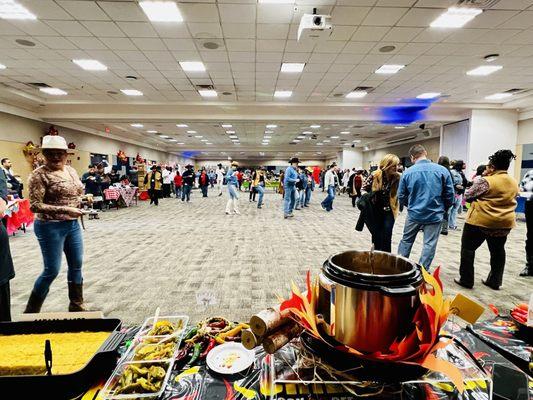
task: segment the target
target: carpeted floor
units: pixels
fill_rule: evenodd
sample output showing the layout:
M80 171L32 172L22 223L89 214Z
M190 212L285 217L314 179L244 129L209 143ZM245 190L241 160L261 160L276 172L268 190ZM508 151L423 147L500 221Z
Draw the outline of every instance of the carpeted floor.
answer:
M190 204L172 199L164 199L158 208L142 202L138 206L103 213L100 220L86 221L84 277L86 301L91 309L101 309L107 316L117 316L127 322L141 322L159 306L165 315L189 315L193 321L209 315L222 315L235 320L248 320L252 313L276 303L275 293L286 295L291 279L301 284L307 270L317 271L329 255L349 249L370 249L370 236L368 232L356 232L354 228L358 213L351 205L347 196L336 198L332 213L324 212L318 204L325 194L315 191L310 209L296 212L294 219L282 219L280 195L267 194L265 208L258 210L255 203L248 203L248 193L242 193L240 201L242 215L224 215L226 196L203 198L195 190ZM477 253L476 286L469 294L484 304L492 303L504 309L527 299L533 288L533 278L518 278L524 263L525 223L519 221L517 229L513 230L507 242L507 263L503 289L496 293L480 283L488 271L488 251L485 244ZM35 279L41 271L41 254L32 231L12 238L11 245L17 276L11 283L13 312L15 316L22 312ZM442 266L442 276L446 294L453 295L460 289L452 282L458 271L461 232L451 232L448 236L440 237L435 263ZM68 304L65 265L43 306L43 311L66 311ZM397 248L403 227L405 213L399 217L394 230L393 249ZM411 256L417 261L420 254L421 239L420 235ZM460 226L465 222L461 216Z

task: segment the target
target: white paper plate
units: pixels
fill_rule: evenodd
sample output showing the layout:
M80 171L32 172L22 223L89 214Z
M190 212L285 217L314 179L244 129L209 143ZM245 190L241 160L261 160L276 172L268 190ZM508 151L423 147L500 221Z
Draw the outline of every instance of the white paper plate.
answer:
M225 343L214 348L208 353L206 360L208 367L213 371L222 374L235 374L243 371L250 367L255 362L255 351L245 349L241 343L233 343Z

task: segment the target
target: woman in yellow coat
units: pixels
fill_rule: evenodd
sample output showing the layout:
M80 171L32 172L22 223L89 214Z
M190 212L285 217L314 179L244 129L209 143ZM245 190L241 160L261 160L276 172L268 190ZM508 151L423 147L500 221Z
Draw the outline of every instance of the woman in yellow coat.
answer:
M150 196L150 204L154 204L158 206L159 199L159 195L162 189L162 184L163 180L161 171L161 167L156 167L155 165L151 167L151 171L145 176L144 183L146 185L148 185L148 192Z

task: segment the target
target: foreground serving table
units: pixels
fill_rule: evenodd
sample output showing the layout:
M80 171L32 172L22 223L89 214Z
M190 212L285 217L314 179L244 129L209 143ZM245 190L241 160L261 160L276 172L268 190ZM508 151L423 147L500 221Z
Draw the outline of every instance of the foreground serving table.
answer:
M137 193L138 189L137 187L132 187L126 186L124 187L111 187L104 190L104 194L105 200L113 200L117 202L117 204L121 204L126 207L128 207L133 203L136 198Z
M309 354L301 355L305 352L299 338L273 355L265 354L261 347L257 348L255 364L244 373L232 376L219 375L210 371L202 360L196 365L180 365L174 370L161 400L261 400L274 399L281 400L296 399L300 400L355 399L362 395L371 399L437 399L441 400L461 398L453 385L443 376L437 373L428 373L419 379L386 384L372 382L336 381L329 378L321 367L321 362L316 357L310 365ZM518 368L515 363L484 342L490 338L501 343L502 347L514 352L525 360L532 350L526 343L515 337L518 328L509 318L497 317L493 319L474 325L474 332L462 328L453 321L447 323L445 327L446 333L452 334L466 347L466 351L455 345L451 345L441 350L446 359L461 369L465 378L466 392L462 398L469 399L490 399L491 387L491 370L494 363L502 364L513 368ZM104 378L79 399L94 400L106 382ZM126 334L121 351L124 351L139 327L132 327L124 330ZM530 377L530 390L533 395L533 381ZM469 351L478 361L472 360Z

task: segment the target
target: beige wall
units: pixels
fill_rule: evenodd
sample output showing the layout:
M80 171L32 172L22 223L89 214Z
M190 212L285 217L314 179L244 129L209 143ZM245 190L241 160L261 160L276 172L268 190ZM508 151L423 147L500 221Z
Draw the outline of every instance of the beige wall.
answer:
M66 128L58 127L59 134L68 141L76 143L76 153L70 157L73 167L81 174L85 172L90 161L90 153L106 154L110 157L117 154L118 150L123 150L130 157L135 157L138 153L144 158L164 163L169 163L179 162L184 163L192 161L168 153L135 145ZM21 176L25 183L31 171L31 166L26 160L22 152L23 148L28 141L32 141L36 144L40 143L40 138L47 132L49 124L5 113L0 113L0 158L10 158L13 163L13 168L16 174Z
M235 161L239 162L239 166L271 166L286 167L289 165L288 160L270 159L250 159L240 160L236 158ZM217 164L220 163L226 166L230 165L230 161L226 159L220 160L199 160L195 162L195 168L200 168L204 166L209 167L216 167ZM315 166L324 167L325 163L323 160L314 160L302 159L301 165L308 166Z
M527 144L533 143L533 119L524 120L518 121L518 131L517 144L515 153L517 157L516 161L514 164L514 175L516 179L520 179L520 175L522 160L522 145Z
M404 157L408 155L409 148L415 144L422 144L426 149L428 153L428 158L434 161L437 161L439 157L440 145L440 138L434 138L417 142L408 143L400 145L374 150L367 151L363 153L363 167L367 168L371 165L378 165L381 159L388 153L395 154L400 157Z

